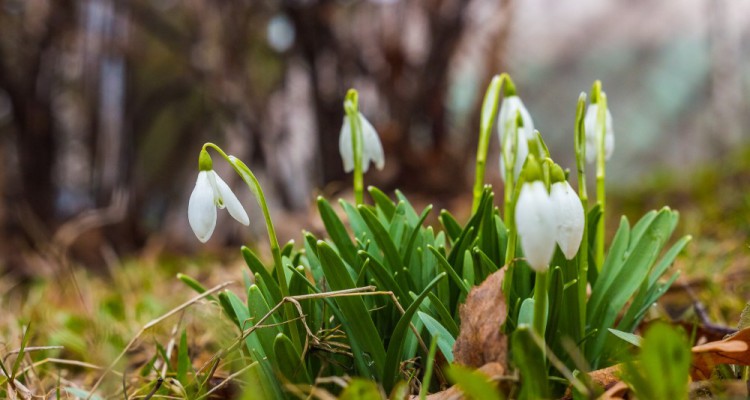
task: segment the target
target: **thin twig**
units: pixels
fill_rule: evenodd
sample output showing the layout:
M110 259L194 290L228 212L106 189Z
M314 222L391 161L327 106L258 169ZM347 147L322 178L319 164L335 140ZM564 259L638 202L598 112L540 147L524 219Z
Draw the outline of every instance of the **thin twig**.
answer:
M712 322L704 305L699 299L688 283L681 283L682 288L690 298L696 315L703 326L704 330L723 336L730 335L735 333L739 330L733 328L717 324Z
M40 351L47 350L60 350L64 349L64 346L30 346L24 348L24 352ZM3 358L4 362L11 355L20 353L21 349L20 348L11 351L7 353L6 354Z
M161 377L159 377L155 385L152 389L146 396L143 400L150 400L158 390L159 390L163 383L164 379Z
M207 397L211 394L217 391L221 388L227 384L233 379L246 371L254 365L256 365L253 363L242 368L236 372L230 375L204 394L196 398L196 400L199 400Z

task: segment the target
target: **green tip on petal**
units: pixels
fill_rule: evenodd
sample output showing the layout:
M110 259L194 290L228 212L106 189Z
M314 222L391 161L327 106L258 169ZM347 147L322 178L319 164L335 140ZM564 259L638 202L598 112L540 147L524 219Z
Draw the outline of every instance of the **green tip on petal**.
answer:
M551 166L550 175L550 179L551 183L553 183L562 182L566 180L566 175L562 168L557 164L553 163Z
M202 149L199 155L199 171L209 171L213 169L212 166L212 160L206 148Z
M526 159L522 172L525 178L525 182L531 182L537 180L542 180L543 176L541 166L539 160L533 154L529 154Z

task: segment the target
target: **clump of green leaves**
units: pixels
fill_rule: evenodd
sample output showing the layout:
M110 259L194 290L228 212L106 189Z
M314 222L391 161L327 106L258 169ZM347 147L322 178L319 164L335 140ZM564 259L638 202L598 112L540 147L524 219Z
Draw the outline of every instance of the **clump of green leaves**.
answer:
M638 398L651 399L671 399L680 400L688 398L688 389L689 373L692 355L689 343L685 334L680 328L670 326L663 323L655 323L646 332L638 356L623 365L622 378L630 387Z
M452 347L460 330L459 307L473 287L506 265L504 287L508 312L503 331L511 337L510 359L522 378L510 390L525 399L559 395L568 384L587 390L571 371L602 367L621 361L627 353L624 340L637 328L649 308L677 277L674 273L665 283L660 280L691 237L683 238L664 251L680 216L668 208L649 212L633 226L624 217L608 250L604 243L605 161L612 149L604 140L612 135L606 96L597 82L592 103L586 112L586 95L581 94L576 108L575 147L579 182L585 182L586 147L597 151L597 202L590 209L584 183L563 210L579 209L574 221L583 232L580 244L560 249L560 216L545 214L550 228L524 230L542 235L556 235L554 240L541 241L550 257L548 265L535 253L533 269L524 255L524 244L536 242L520 240L516 223L534 223L534 217L516 221L514 214L525 185L533 182L542 205L554 199L548 193L552 184L560 183L569 188L567 172L554 162L507 74L493 80L484 101L472 215L463 224L444 209L439 216L441 227L426 225L432 206L418 212L399 190L393 199L375 187L369 187L371 204L365 204L362 193L362 166L354 165L356 204L340 200L337 208L321 196L316 203L327 234L323 238L305 232L301 245L278 245L262 191L248 167L213 144L206 144L226 158L258 197L268 228L274 262L270 268L248 247L241 250L249 269L242 295L226 290L214 298L238 329L238 340L214 359L238 351L238 362L258 397L278 398L310 393L315 386L343 396L374 395L373 386L356 380L343 393L338 385L317 378L331 376L354 376L376 381L384 393L402 393L404 381L413 394L430 392L449 385L445 375L468 391L484 391L489 385L458 366L446 369L434 360L453 362ZM490 133L499 108L505 183L501 214L491 187L482 185ZM350 91L345 102L350 129L341 131L353 148L342 148L342 157L356 164L378 137L370 125L365 138L356 106L356 92ZM510 105L497 107L502 87ZM204 290L198 283L185 276L184 282L199 291Z

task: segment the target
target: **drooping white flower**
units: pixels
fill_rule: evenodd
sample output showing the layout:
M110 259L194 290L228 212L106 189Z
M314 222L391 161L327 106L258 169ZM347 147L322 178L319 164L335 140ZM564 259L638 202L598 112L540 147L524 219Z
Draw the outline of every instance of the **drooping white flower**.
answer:
M540 272L548 269L555 247L555 229L556 225L550 197L544 184L540 181L531 181L523 184L515 207L515 222L522 248L528 263L533 269Z
M519 97L514 95L503 99L498 116L497 128L501 146L505 143L505 137L512 130L513 120L520 114L522 125L518 127L518 135L516 139L517 147L516 157L514 167L514 176L517 180L525 160L529 153L528 146L528 140L535 140L534 126L533 121L528 111ZM500 162L501 176L504 181L506 174L503 158L503 154L501 153Z
M553 213L556 220L555 238L557 243L568 260L574 258L577 253L581 243L584 227L584 211L579 197L567 181L552 183L550 191L550 198L552 205Z
M597 157L597 133L599 129L598 120L598 104L592 104L588 106L584 120L584 125L586 141L586 156L587 162L591 163L595 161ZM604 139L605 155L605 160L609 160L614 150L614 136L612 115L607 108L605 120L605 135Z
M210 238L216 226L217 214L216 208L226 208L231 216L243 225L249 225L249 218L241 203L225 182L212 170L203 170L199 172L195 187L190 197L188 207L188 218L190 226L199 240L204 243Z
M385 161L382 145L375 129L369 121L360 113L358 114L362 130L362 169L363 173L368 171L371 160L379 170L383 169ZM339 139L339 148L343 163L345 172L349 173L354 170L354 158L351 133L351 128L349 118L345 116L343 122Z

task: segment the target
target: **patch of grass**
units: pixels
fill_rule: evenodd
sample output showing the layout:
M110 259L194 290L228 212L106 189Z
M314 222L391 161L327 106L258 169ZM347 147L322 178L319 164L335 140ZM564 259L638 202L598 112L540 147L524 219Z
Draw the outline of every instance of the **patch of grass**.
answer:
M0 345L0 354L5 365L12 366L18 361L16 377L18 394L68 393L68 397L76 395L76 389L89 388L144 326L196 294L176 278L170 261L127 260L112 270L108 277L75 268L75 280L67 273L56 279L37 279L24 285L12 285L9 277L0 278L4 290L0 295L0 337L5 338ZM122 393L124 387L129 394L146 393L155 385L163 371L167 371L166 378L177 375L178 352L190 354L190 362L198 362L209 357L231 339L229 322L222 318L220 309L214 303L201 301L145 331L123 358L104 379L100 393ZM180 268L211 281L231 272L216 265L200 265L182 261ZM12 352L21 348L24 329L30 325L28 347L22 359ZM4 384L0 388L0 397L7 398L10 387ZM164 384L161 392L175 392L174 384ZM179 347L183 331L187 350ZM167 354L170 361L164 367ZM179 367L185 369L184 361Z

